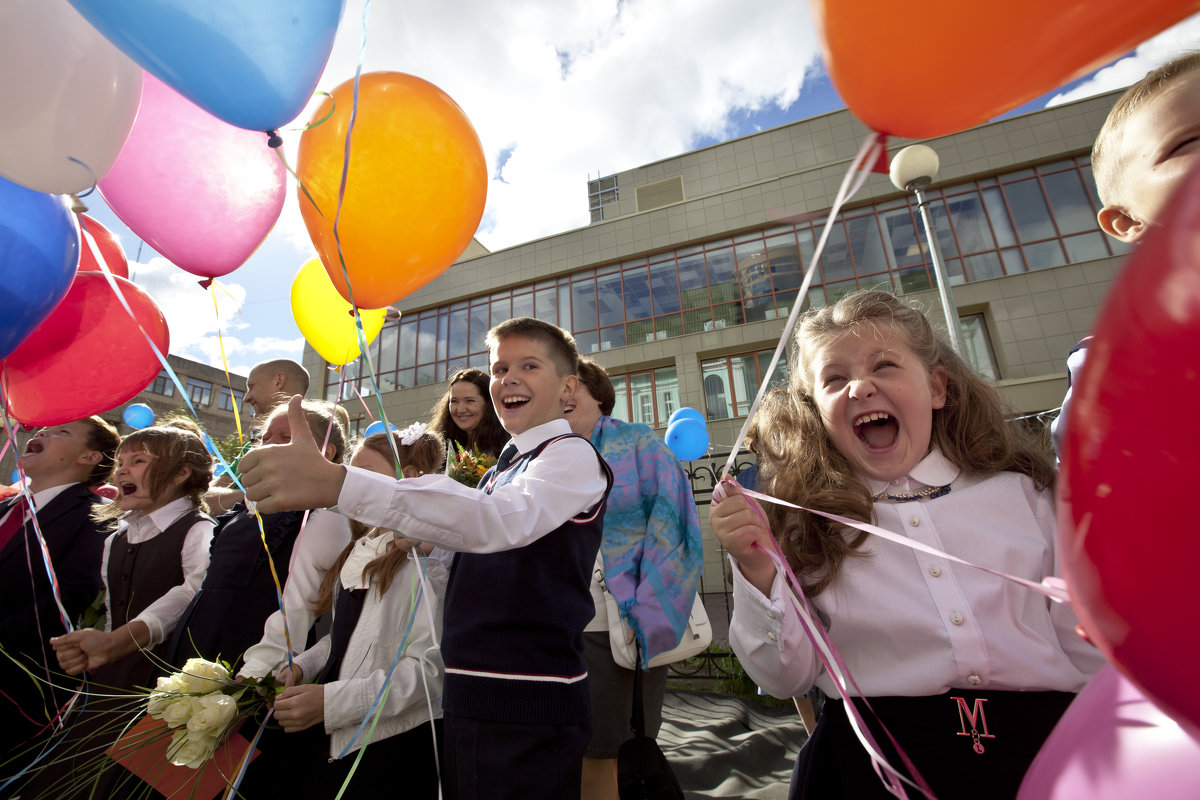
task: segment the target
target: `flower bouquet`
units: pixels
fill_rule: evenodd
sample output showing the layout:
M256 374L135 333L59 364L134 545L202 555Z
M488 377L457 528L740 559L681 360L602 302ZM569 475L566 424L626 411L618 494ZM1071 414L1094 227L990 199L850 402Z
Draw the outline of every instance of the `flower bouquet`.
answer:
M469 451L458 443L454 442L455 451L448 464L447 474L456 481L473 488L477 487L481 478L496 462L496 458L490 455L481 453L476 445Z

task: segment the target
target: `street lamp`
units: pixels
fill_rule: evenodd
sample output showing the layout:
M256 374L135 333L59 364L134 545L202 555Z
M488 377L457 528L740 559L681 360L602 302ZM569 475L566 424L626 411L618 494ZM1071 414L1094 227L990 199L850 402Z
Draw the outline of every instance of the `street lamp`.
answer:
M939 294L945 315L950 342L957 355L963 355L957 310L949 284L928 205L923 191L932 181L938 172L939 160L936 152L929 146L919 144L904 148L893 157L890 167L890 179L897 188L915 193L921 214L932 261Z

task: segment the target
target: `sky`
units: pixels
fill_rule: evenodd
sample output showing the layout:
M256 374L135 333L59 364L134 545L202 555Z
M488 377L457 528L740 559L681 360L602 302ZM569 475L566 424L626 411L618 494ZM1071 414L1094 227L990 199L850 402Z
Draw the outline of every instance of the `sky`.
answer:
M363 71L394 70L415 74L439 86L463 108L482 141L490 177L486 207L476 238L492 251L588 225L586 181L709 145L844 107L821 64L818 40L805 3L794 0L545 0L507 2L422 0L402 3L378 0L369 5ZM118 236L129 258L132 278L154 298L169 319L173 354L220 367L223 355L232 371L245 375L253 364L275 357L300 358L304 342L292 318L289 291L294 273L315 253L300 216L294 185L289 187L287 201L276 227L245 265L219 280L218 316L196 277L173 266L130 232L95 193L86 199L90 214ZM1200 17L1198 13L1100 70L1012 111L1016 114L1125 87L1181 51L1200 48ZM326 92L354 77L362 40L364 0L348 0L329 63L316 89ZM289 160L294 164L299 125L311 118L308 109L284 135ZM436 280L454 280L452 267Z

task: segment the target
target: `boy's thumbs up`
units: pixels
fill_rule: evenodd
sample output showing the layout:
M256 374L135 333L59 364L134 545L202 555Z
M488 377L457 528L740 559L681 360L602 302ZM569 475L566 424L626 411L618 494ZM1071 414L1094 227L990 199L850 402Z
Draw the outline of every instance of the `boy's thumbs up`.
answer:
M291 398L288 408L291 442L285 445L266 445L255 448L241 460L239 468L247 499L256 503L261 513L320 508L336 505L345 476L344 466L330 462L322 454L313 436L301 404L302 398L298 395Z

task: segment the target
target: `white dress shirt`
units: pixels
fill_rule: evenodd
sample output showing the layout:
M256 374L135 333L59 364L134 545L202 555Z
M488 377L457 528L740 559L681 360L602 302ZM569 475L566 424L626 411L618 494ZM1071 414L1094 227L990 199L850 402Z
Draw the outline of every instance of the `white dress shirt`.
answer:
M497 487L491 495L459 483L444 475L428 475L400 480L349 466L335 510L367 525L402 532L406 536L458 552L487 553L519 548L539 539L573 517L596 505L604 495L606 480L594 449L585 439L570 438L547 447L513 482ZM514 437L507 446L516 446L520 453L529 452L548 439L572 432L568 423L561 418L530 429Z
M209 564L210 548L214 523L208 519L201 519L186 532L181 555L184 581L153 602L131 621L142 621L150 630L150 647L160 644L171 634L179 619L202 584ZM129 544L140 544L154 539L194 507L189 497L182 497L148 513L135 512L119 521L117 531L106 538L101 565L101 575L107 596L109 592L108 577L108 565L111 546L118 533L125 530ZM106 631L112 631L111 616L106 622Z
M62 484L39 491L33 491L31 496L34 512L43 508L63 491L69 487L74 485L79 482L71 482L73 483ZM10 507L0 519L0 528L4 523L16 508L16 502L23 496L19 493L11 498L15 503ZM26 512L26 520L28 520L28 515Z
M292 654L302 651L307 642L308 632L315 620L313 609L324 577L350 540L349 524L345 517L325 509L317 509L310 514L294 545L283 590L284 606L287 612L285 634L284 615L276 610L265 622L262 640L246 650L240 674L262 678L286 665L288 652L287 645L290 636Z
M1073 611L1013 582L869 535L859 556L846 559L835 581L810 602L865 696L929 696L955 689L1079 691L1104 662L1100 652L1077 636ZM1055 504L1050 491L1038 491L1030 478L1008 471L985 476L964 475L936 449L915 467L909 477L889 483L867 481L872 493L911 493L929 486L953 485L948 495L901 503L880 500L873 505L877 525L968 561L1035 581L1057 574ZM765 691L778 697L802 695L815 683L826 694L837 695L785 594L784 578L777 574L768 598L746 581L734 561L734 611L730 629L730 643L749 674Z

